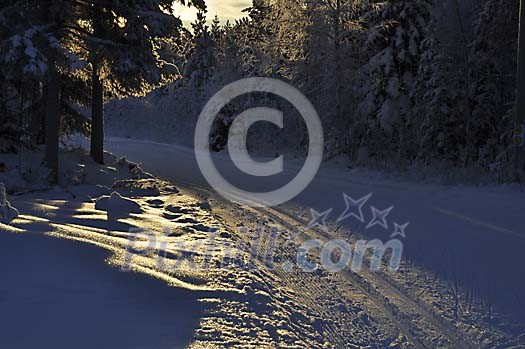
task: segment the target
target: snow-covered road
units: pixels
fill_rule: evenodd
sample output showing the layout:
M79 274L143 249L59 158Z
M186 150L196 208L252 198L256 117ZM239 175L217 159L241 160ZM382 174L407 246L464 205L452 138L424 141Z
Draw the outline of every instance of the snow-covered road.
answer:
M0 271L6 287L0 288L1 324L10 330L1 341L11 347L35 347L40 340L61 347L175 347L190 344L190 348L212 347L369 348L473 348L520 347L525 344L523 251L525 246L520 211L524 206L523 195L516 186L473 187L441 186L390 179L384 174L349 169L336 162L325 163L312 183L298 196L284 205L270 208L251 208L235 204L217 194L206 182L197 165L192 149L145 141L109 138L107 150L142 164L143 168L173 184L149 176L131 163L108 156L107 166L94 165L87 151L74 150L64 154L63 165L72 178L82 178L84 183L11 196L11 202L21 215L9 225L0 226L9 233L1 236L3 266L13 266ZM351 249L352 266L335 273L326 269L326 264L313 272L302 271L299 259L303 242L343 239L350 247L362 240L391 240L393 236L404 243L404 258L397 271L369 271L369 253L361 270L353 270L358 248ZM243 176L225 153L212 156L222 175L239 187L256 191L270 191L290 181L302 164L301 160L286 161L284 173L271 178ZM343 192L351 199L369 198L355 214L336 222L346 208ZM164 288L162 283L133 273L119 273L103 264L109 253L108 263L164 280L175 288ZM313 213L326 212L327 224L307 229ZM122 195L115 205L98 210L114 189ZM313 248L305 260L319 262L319 248ZM132 232L137 229L145 231L136 241ZM124 201L133 209L119 212ZM392 209L381 221L379 212ZM48 237L64 238L78 242L66 242ZM79 242L100 247L80 247ZM335 249L329 259L341 255ZM399 230L407 224L404 237Z
M525 193L518 186L470 187L421 184L383 178L379 175L364 171L351 170L333 162L323 164L314 181L298 196L289 203L276 209L291 215L303 215L304 219L309 220L310 208L322 212L332 209L329 220L335 221L345 210L344 193L357 200L371 193L371 197L363 208L364 223L352 217L343 221L340 229L355 230L367 237L388 240L394 231L394 223L401 225L410 223L406 230L405 257L419 266L452 281L457 280L467 288L471 288L492 304L501 306L509 312L522 319L525 312L525 266L522 261L525 248L525 230L523 223L525 204ZM197 166L193 150L175 145L127 139L109 138L106 147L117 156L126 156L129 160L141 163L145 169L162 178L194 190L205 189L212 192ZM239 187L256 191L268 191L279 187L293 178L302 164L299 160L285 162L285 171L277 176L251 178L241 173L229 159L227 154L219 154L213 157L215 164L224 177ZM387 218L388 229L378 225L365 229L372 218L372 206L380 211L395 206Z

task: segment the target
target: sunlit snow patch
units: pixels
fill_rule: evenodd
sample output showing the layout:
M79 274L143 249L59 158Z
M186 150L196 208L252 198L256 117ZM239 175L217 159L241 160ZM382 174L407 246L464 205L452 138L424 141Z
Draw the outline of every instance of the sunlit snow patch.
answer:
M113 192L110 196L103 196L96 200L95 210L106 211L109 218L115 219L128 217L132 213L139 214L143 212L140 205L134 201L123 197L117 192Z

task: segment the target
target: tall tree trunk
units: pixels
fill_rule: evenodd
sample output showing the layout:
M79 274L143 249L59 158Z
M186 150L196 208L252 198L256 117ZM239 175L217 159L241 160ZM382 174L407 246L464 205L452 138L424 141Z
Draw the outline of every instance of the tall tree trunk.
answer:
M337 0L335 5L334 12L334 57L335 63L334 67L335 71L335 84L336 116L336 120L338 127L342 127L342 108L341 104L342 102L341 98L342 90L342 68L341 45L342 40L341 35L342 28L341 19L342 13L341 0Z
M519 123L525 123L525 0L520 0L520 18L519 37L518 60L518 66L517 81L518 85L517 98L517 103L518 111L517 115Z
M35 146L45 144L45 126L46 122L45 117L47 105L47 83L44 83L39 93L40 103L38 103L37 107L33 107L31 111L31 144Z
M520 17L518 56L517 82L516 109L516 129L518 134L521 135L521 141L524 142L525 126L525 0L520 0ZM522 173L525 168L525 150L522 142L521 147L517 147L517 154L516 165L519 173Z
M46 96L45 120L46 148L45 159L46 165L51 169L50 180L53 183L58 183L58 178L59 165L58 160L59 138L61 111L60 113L61 99L61 95L60 78L57 72L53 71L51 74L47 87Z
M103 93L103 83L100 77L100 73L98 68L95 63L93 66L92 79L92 108L91 131L91 155L95 161L100 164L104 164L104 126Z

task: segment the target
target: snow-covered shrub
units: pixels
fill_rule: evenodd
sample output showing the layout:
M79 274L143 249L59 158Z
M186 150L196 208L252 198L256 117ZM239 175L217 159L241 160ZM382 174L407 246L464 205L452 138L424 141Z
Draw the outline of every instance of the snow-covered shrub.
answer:
M107 212L108 217L114 219L123 218L128 217L131 213L139 214L143 212L141 206L136 202L130 199L122 197L118 192L114 192L109 196L103 196L97 199L95 209L98 210Z
M0 183L0 222L8 225L12 221L17 218L19 214L18 210L11 206L10 202L7 199L6 189L3 183Z
M141 168L139 164L132 162L128 161L126 158L122 158L115 162L115 167L118 169L126 168L128 169L131 176L131 179L139 180L144 179L150 179L154 178L154 176L146 172Z

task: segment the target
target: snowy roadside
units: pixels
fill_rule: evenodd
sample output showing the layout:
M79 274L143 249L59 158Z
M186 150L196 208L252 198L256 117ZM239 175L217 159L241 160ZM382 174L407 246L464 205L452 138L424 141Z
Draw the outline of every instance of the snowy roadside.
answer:
M40 347L43 343L48 347L105 348L170 348L185 347L191 343L205 307L191 290L166 287L165 283L137 273L122 273L106 264L103 260L115 258L111 251L117 252L129 233L127 223L107 220L107 213L94 208L96 197L117 190L124 194L136 195L137 201L128 201L139 205L141 194L157 195L160 191L152 187L162 185L151 178L151 189L144 189L149 176L134 165L123 160L118 161L108 154L106 159L112 166L96 166L82 150L62 152L63 174L60 187L46 188L45 173L40 167L41 155L37 153L26 153L19 155L1 155L2 168L0 182L6 183L10 204L18 209L18 215L3 215L10 212L3 197L2 220L0 227L1 272L0 299L1 308L0 323L2 330L0 346L12 348ZM52 238L51 236L87 242L106 249L84 246L78 243ZM133 224L140 223L142 215L127 218ZM176 190L168 186L166 190Z
M409 331L416 331L416 338L435 338L434 347L441 336L420 331L429 321L440 327L439 322L448 323L447 328L437 332L455 332L476 342L473 347L491 348L498 345L521 343L525 340L523 314L524 270L520 261L525 241L522 223L522 208L525 204L525 197L517 186L493 186L489 187L453 186L420 183L383 177L362 171L345 169L339 164L328 163L323 165L317 177L305 191L289 203L271 210L255 210L249 231L262 224L268 229L277 226L278 230L294 233L305 230L312 218L311 208L319 213L331 210L327 218L327 230L321 232L325 239L365 237L387 239L392 235L394 221L398 223L411 222L404 241L406 262L398 274L376 278L373 274L361 290L348 291L348 284L344 288L347 296L355 301L358 293L365 293L364 298L374 299L382 306L383 317L390 307L395 307L394 322L405 319L419 318L423 323L413 329L407 324ZM247 224L246 210L226 202L211 189L200 173L192 150L182 146L146 141L110 138L106 146L117 154L132 154L132 158L160 177L175 182L182 188L207 198L215 209L223 205L223 219L230 224ZM272 182L259 179L249 182L239 174L223 154L214 157L215 165L227 179L261 191L272 189ZM344 193L356 199L373 194L363 209L364 223L352 217L341 222L337 221L340 214L345 211ZM371 205L379 209L395 206L388 218L390 231L378 225L369 229L367 223L371 218ZM284 183L294 176L294 161L283 173ZM367 293L366 289L376 289L379 298ZM344 303L345 296L333 295ZM374 313L368 304L366 314ZM324 287L335 287L333 281ZM343 330L339 327L335 332L342 334ZM353 280L342 280L343 285ZM302 287L301 293L309 292Z
M198 183L199 177L191 165L191 153L173 148L127 140L125 154L147 155L148 169L175 174L163 177L178 185L150 176L135 164L108 156L108 166L95 166L84 152L79 150L63 154L65 179L74 177L73 181L48 190L8 187L10 203L21 213L10 225L0 224L8 261L14 259L28 249L32 251L21 265L5 271L8 288L0 289L10 306L1 321L10 329L9 319L16 312L31 317L36 308L13 294L37 287L43 295L37 309L48 307L50 297L61 305L55 313L45 310L46 317L24 342L17 336L6 337L11 348L21 347L30 340L56 335L55 324L64 322L64 317L76 320L79 314L67 312L77 300L90 307L84 326L95 335L85 342L98 347L136 347L245 348L360 348L478 347L483 348L518 345L525 339L519 336L521 325L509 330L509 321L498 314L484 314L485 308L462 293L458 299L463 312L459 318L454 315L454 295L437 274L411 263L403 264L399 274L349 273L329 273L324 270L306 273L285 262L296 259L298 245L289 236L305 229L311 214L300 201L281 208L261 210L243 208L220 198L212 191ZM332 187L313 185L301 200L313 200L311 204L328 205L345 183L340 176L319 178L322 184L328 181ZM147 299L137 308L134 298L126 301L119 298L118 293L126 294L137 287L158 306L169 303L170 312L149 321L144 332L141 311L150 311ZM328 224L329 230L315 229L308 231L310 238L345 238L345 231ZM378 195L386 203L400 189L398 184L380 182ZM71 335L62 339L67 343L86 335L82 329L72 326ZM90 321L97 313L115 320L118 326ZM23 282L27 273L39 275L39 283L26 286ZM419 193L422 199L430 192L410 186L405 193ZM75 240L70 251L65 241L52 239L47 236ZM148 280L136 274L145 274L164 282ZM77 253L91 255L80 261L74 257ZM103 257L115 268L99 265ZM157 294L167 295L170 301L157 300ZM87 269L91 287L82 279ZM78 242L103 248L82 248ZM179 325L171 331L165 321ZM131 270L138 273L121 273L114 269ZM364 180L359 191L367 189L369 184ZM28 265L39 266L31 272L26 272ZM114 280L110 286L99 278ZM125 277L137 279L126 284ZM128 329L136 335L127 336ZM148 332L148 325L156 329Z
M105 167L94 164L83 150L62 153L63 174L61 185L45 189L44 180L28 181L13 178L13 174L25 171L8 159L2 159L7 167L1 179L8 183L9 201L20 212L9 224L0 222L0 236L3 265L1 276L5 281L0 288L1 315L0 323L8 334L0 339L0 345L12 348L34 347L41 342L58 347L101 348L158 348L287 347L291 348L320 347L327 337L321 334L323 327L315 328L303 305L286 296L291 290L276 287L271 275L258 260L250 260L246 250L239 249L238 236L215 215L207 202L181 192L170 183L152 177L135 164L107 155ZM388 344L397 336L388 336ZM25 319L31 319L31 324L24 324ZM103 264L104 258L113 268Z
M83 150L62 152L63 175L60 186L46 189L45 178L26 176L38 170L39 154L25 154L21 156L2 156L3 171L0 175L0 181L7 184L9 202L2 197L2 222L0 226L0 244L2 264L0 294L2 336L0 346L14 348L35 347L45 342L46 346L88 348L172 348L185 347L194 342L195 332L207 306L206 298L217 294L214 287L206 284L206 279L185 269L182 278L158 271L154 264L155 259L146 257L133 262L132 268L141 274L117 271L124 262L125 252L135 231L157 232L163 234L169 231L168 238L192 241L199 236L205 239L208 228L202 224L210 220L208 212L200 208L197 203L179 193L173 185L153 178L137 166L122 159L118 161L106 153L107 166L95 165ZM75 240L79 242L69 242L51 237ZM79 241L96 247L80 246ZM184 208L167 203L178 203ZM114 268L104 263L106 259ZM150 276L164 281L154 281ZM166 282L176 287L167 287Z

